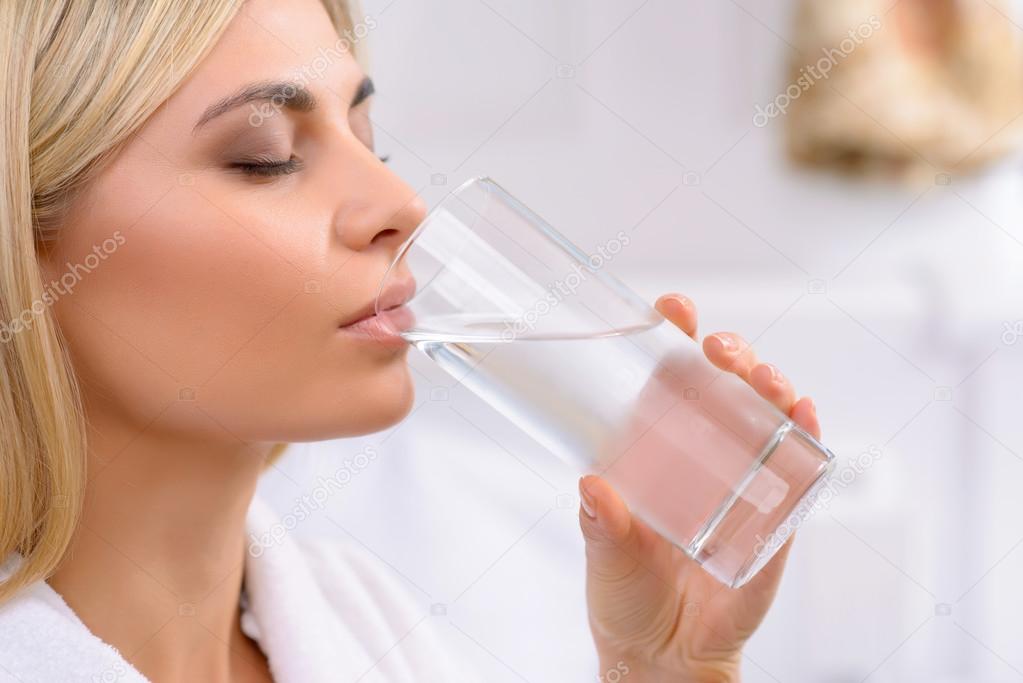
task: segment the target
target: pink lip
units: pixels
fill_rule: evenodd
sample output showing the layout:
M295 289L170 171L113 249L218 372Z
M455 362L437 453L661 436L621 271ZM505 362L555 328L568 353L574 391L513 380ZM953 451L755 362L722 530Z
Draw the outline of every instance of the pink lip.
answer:
M366 305L351 321L341 324L340 328L347 333L382 344L397 347L403 346L408 343L400 336L400 332L413 326L415 320L412 311L404 305L415 293L416 283L412 276L390 282L374 301Z
M406 306L402 305L382 311L378 314L365 317L351 324L340 327L343 331L353 336L362 338L383 345L399 348L407 345L406 340L400 335L400 331L406 330L413 326L415 319L411 310Z

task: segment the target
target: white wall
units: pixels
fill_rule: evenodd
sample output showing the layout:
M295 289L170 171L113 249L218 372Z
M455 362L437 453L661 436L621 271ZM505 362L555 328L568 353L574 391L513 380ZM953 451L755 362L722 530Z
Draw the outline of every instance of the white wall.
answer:
M762 358L776 362L818 401L827 443L845 460L878 445L884 455L801 532L777 604L747 650L746 681L1011 681L1023 678L1021 627L1023 552L1023 423L1020 403L1023 344L1003 341L1004 326L1023 319L1023 175L1015 159L982 178L911 190L855 183L793 171L781 159L780 120L758 129L750 121L755 107L782 90L789 6L784 0L725 2L686 0L366 0L377 26L372 33L377 145L403 177L432 201L472 174L491 174L585 249L627 229L635 240L610 268L649 298L673 289L691 295L702 309L701 330L734 329L753 339ZM586 626L575 475L419 355L413 358L419 389L416 411L397 428L359 440L299 446L265 483L266 494L283 509L367 443L377 445L382 456L329 501L327 509L300 531L331 534L367 546L420 596L425 609L487 681L593 681L597 672Z

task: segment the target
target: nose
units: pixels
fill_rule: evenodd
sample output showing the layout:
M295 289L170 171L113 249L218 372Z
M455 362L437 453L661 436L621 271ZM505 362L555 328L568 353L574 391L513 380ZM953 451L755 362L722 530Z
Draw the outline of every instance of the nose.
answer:
M363 146L355 154L355 163L348 164L347 172L342 172L338 189L344 195L339 202L334 222L335 233L345 246L354 251L381 249L393 254L423 220L427 212L425 201L409 186L377 158L374 153Z

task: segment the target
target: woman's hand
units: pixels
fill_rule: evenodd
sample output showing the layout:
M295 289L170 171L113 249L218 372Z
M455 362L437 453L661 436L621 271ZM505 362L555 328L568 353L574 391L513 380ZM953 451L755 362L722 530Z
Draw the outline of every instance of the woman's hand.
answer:
M580 479L581 508L580 523L586 542L587 568L587 592L591 628L600 658L600 681L696 681L703 682L738 681L742 646L761 622L776 593L790 544L786 543L754 578L739 589L728 589L702 570L698 564L632 514L606 481L593 475ZM808 398L797 399L792 384L771 365L760 363L743 339L732 333L718 333L703 339L703 350L714 365L739 376L817 439L820 431L813 401ZM693 304L685 297L675 294L662 296L656 303L657 310L695 340L698 318Z

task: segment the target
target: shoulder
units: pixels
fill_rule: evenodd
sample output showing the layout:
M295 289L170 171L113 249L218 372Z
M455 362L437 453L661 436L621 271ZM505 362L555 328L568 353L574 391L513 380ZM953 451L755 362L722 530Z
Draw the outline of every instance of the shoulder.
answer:
M146 680L121 657L117 650L91 633L59 595L42 579L25 588L0 606L0 683L17 682L117 680L127 683ZM0 581L12 574L20 563L21 557L14 552L0 566Z
M363 636L375 642L375 648L400 669L406 667L420 675L426 674L423 667L427 667L433 675L415 680L472 681L464 664L460 663L444 637L445 618L436 607L428 593L388 562L354 540L315 537L299 539L296 545L308 564L332 611L349 621L358 620Z
M350 602L353 597L360 594L373 598L372 603L396 618L406 614L418 614L429 608L429 595L398 570L368 549L346 539L313 537L298 539L297 547L317 578L318 582L332 601Z
M339 534L319 535L296 533L287 515L282 517L270 505L256 498L250 508L248 522L249 543L245 581L255 629L262 635L260 642L271 649L300 638L310 652L321 659L323 669L342 667L363 673L365 683L423 680L457 682L476 680L466 675L449 638L450 628L443 615L434 615L431 596L414 579L353 538Z

